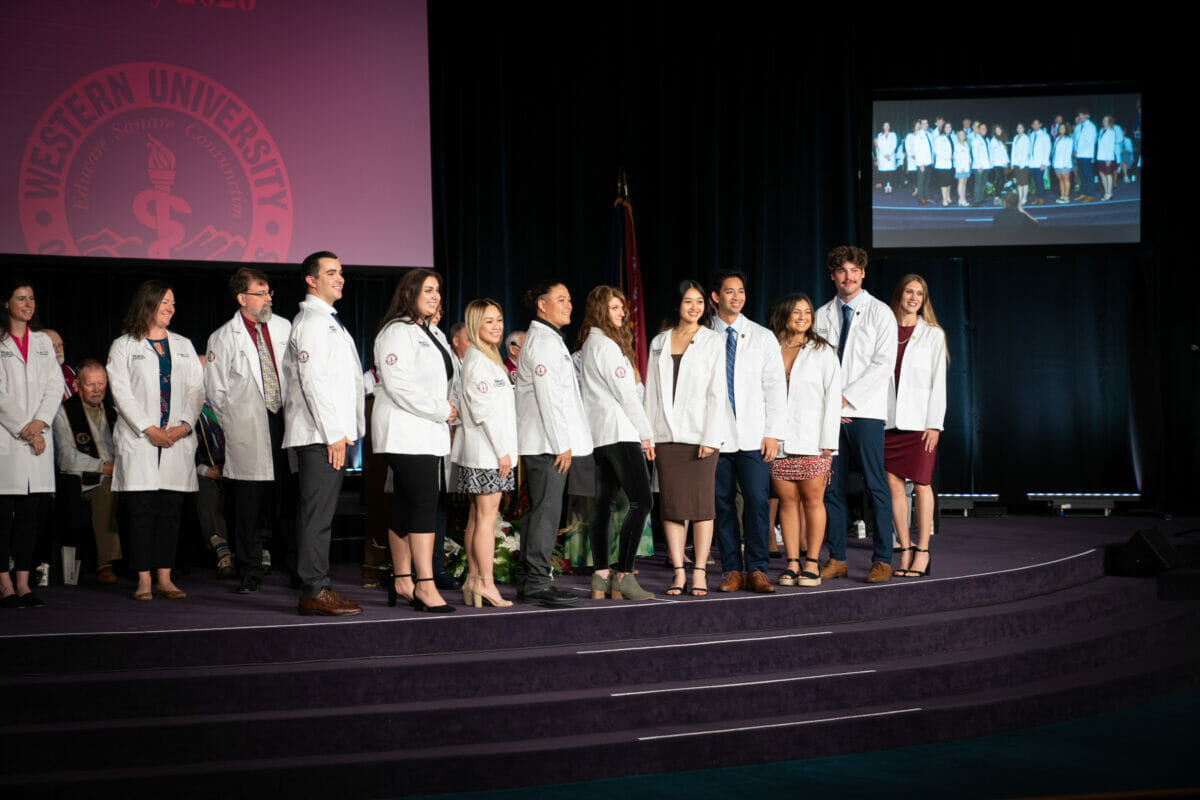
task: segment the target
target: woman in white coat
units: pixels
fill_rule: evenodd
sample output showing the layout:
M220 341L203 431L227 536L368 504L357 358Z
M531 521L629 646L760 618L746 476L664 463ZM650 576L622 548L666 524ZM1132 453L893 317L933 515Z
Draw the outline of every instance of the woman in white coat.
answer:
M651 343L647 369L645 405L653 433L660 487L660 510L669 553L675 574L666 595L681 595L686 589L686 573L683 564L687 522L691 521L694 544L692 596L707 595L706 567L712 540L715 505L714 491L718 454L728 436L727 397L723 338L708 327L710 313L701 284L689 279L679 283L662 330Z
M1058 127L1058 135L1054 142L1052 152L1052 165L1059 187L1059 196L1055 203L1064 204L1069 203L1074 173L1074 143L1071 137L1071 128L1065 123L1060 123Z
M0 608L39 607L45 604L30 588L29 581L37 535L37 510L42 496L54 491L54 449L52 439L52 425L62 398L62 373L56 360L52 343L37 321L34 291L29 281L17 278L5 282L0 317L0 464L0 569ZM8 565L10 556L14 562L15 572L10 576Z
M587 296L585 316L579 335L581 342L581 393L594 444L597 479L596 501L590 527L593 570L591 598L647 600L654 595L640 587L633 573L636 552L652 502L647 460L654 461L655 453L650 423L639 395L641 380L635 365L632 332L626 324L627 308L625 295L616 286L596 286ZM620 529L617 562L610 564L609 521L613 502L619 489L629 498L629 507Z
M375 338L374 358L379 377L372 416L372 443L374 452L386 454L393 476L395 491L389 517L388 537L394 570L388 584L388 603L394 607L398 595L407 598L414 609L440 613L455 611L439 594L433 578L433 556L438 498L443 482L442 458L450 454L450 426L457 421L458 411L451 401L455 373L452 353L429 328L441 302L442 276L430 269L411 269L401 278Z
M771 309L769 323L780 344L788 388L786 434L781 443L781 453L771 465L772 492L780 499L779 516L788 566L777 581L781 586L818 586L821 582L818 569L803 569L808 563L817 564L824 537L826 518L824 496L833 457L838 447L841 419L841 374L836 349L813 330L814 310L810 299L803 293L793 293L779 300ZM800 555L802 542L804 547L803 564ZM791 563L797 563L798 571L790 568Z
M499 304L489 299L477 299L468 304L464 312L465 329L469 344L462 362L460 428L453 441L453 462L458 465L457 491L471 496L471 506L464 534L464 547L468 563L468 576L463 585L464 601L469 605L511 606L511 601L503 599L493 582L494 546L494 526L503 492L515 490L515 463L518 458L516 424L515 389L500 355L499 346L503 338L503 315Z
M136 600L152 600L151 571L158 595L174 600L185 597L171 579L179 531L183 494L199 490L195 469L196 438L190 428L200 413L205 398L202 369L191 341L167 329L175 311L175 298L169 284L151 279L138 287L124 321L124 335L113 341L108 358L109 386L118 417L114 430L115 461L112 490L124 494L129 517L128 564L137 574Z
M898 355L889 393L888 414L885 436L885 467L892 497L894 525L900 543L901 563L895 575L899 577L921 577L931 573L929 546L934 510L934 499L931 485L937 447L946 410L946 366L949 358L944 333L938 324L929 299L926 281L920 275L910 274L901 279L892 297L891 306L898 323ZM915 547L910 542L906 479L914 484L918 541Z

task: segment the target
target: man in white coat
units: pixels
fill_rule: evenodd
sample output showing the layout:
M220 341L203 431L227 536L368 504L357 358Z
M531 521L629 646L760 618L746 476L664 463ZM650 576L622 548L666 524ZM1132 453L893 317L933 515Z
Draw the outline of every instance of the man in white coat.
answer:
M594 448L573 363L561 331L570 321L572 307L569 289L559 281L543 280L525 294L525 304L535 313L518 358L516 402L519 453L526 471L530 502L521 540L522 583L518 587L518 600L553 607L575 604L579 597L553 587L550 557L556 540L568 474L573 458L591 455Z
M293 498L285 498L290 480L287 457L283 447L283 406L288 393L280 362L291 331L291 323L272 312L272 294L267 276L256 268L242 267L235 272L229 282L229 291L238 308L233 318L209 336L205 369L205 384L208 401L226 435L225 460L221 477L232 498L234 551L242 580L235 591L246 595L257 591L265 574L259 522L261 510L267 510L268 523L274 531L274 541L284 542L291 527L285 520L295 509Z
M715 477L716 534L722 561L723 580L718 591L729 592L741 589L763 593L775 591L767 576L769 553L769 507L770 463L775 459L780 441L784 437L787 408L786 378L779 345L772 332L741 314L746 300L746 274L730 269L717 274L712 284L711 301L715 307L714 330L724 342L728 429L733 433L722 446ZM736 512L736 497L740 486L743 504L740 529Z
M875 522L872 564L866 582L879 583L890 580L894 530L889 489L884 470L884 432L890 383L894 372L897 349L898 326L889 305L871 296L862 286L868 256L863 249L852 246L839 246L827 253L826 262L838 296L818 309L814 326L818 333L837 348L842 370L842 422L838 450L833 459L831 482L825 494L827 535L830 557L819 576L824 580L848 576L846 560L847 516L844 480L852 452L861 464Z
M289 390L284 400L285 433L283 447L295 449L299 472L296 573L303 587L298 610L303 615L341 616L362 613L357 603L343 598L330 587L329 553L332 523L344 475L347 448L365 433L363 372L356 347L333 307L342 296L344 281L341 264L333 252L320 251L307 256L300 268L308 291L294 322L283 359L283 383Z

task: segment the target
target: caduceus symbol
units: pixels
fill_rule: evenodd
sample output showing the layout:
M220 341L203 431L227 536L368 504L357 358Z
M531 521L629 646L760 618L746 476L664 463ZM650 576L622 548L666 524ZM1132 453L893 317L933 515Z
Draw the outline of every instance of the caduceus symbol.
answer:
M152 135L147 134L149 152L147 174L154 188L141 191L134 199L133 212L138 221L157 232L158 238L148 246L148 256L152 258L168 258L172 249L183 241L185 229L181 223L171 218L173 212L184 214L192 213L190 206L183 198L170 194L175 178L175 154Z

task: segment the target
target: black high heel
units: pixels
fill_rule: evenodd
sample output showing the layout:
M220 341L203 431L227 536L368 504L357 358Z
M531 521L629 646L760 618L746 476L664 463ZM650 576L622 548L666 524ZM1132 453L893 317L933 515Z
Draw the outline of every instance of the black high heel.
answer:
M673 567L673 571L685 571L685 583L681 586L676 586L672 583L664 593L668 596L681 596L687 588L686 575L686 569L683 565Z
M801 564L800 559L792 558L788 558L787 561L788 568L780 575L777 581L778 585L783 586L793 586L797 585L797 580L799 576L796 571L790 568L791 563Z
M817 586L821 584L821 579L818 571L814 572L802 569L798 577L797 586L808 587ZM818 559L805 556L804 562L811 562L819 566Z
M394 579L412 577L412 573L407 574L390 574L388 582L388 606L392 607L396 606L397 597L399 596L395 588Z
M923 571L918 571L914 569L909 569L904 571L906 574L901 575L901 577L925 577L931 575L932 571L931 567L932 557L930 554L926 567ZM922 549L914 546L912 549L917 553L929 553L929 549Z
M910 568L896 568L893 574L898 577L915 577L912 573L911 566L912 561L910 558ZM894 552L904 553L914 551L917 549L915 545L911 545L908 547L900 547L894 548Z
M416 597L415 583L430 581L431 582L435 580L432 576L427 578L418 578L414 580L414 592L410 603L413 608L418 611L424 611L432 613L448 613L456 611L455 607L447 603L439 606L428 606Z

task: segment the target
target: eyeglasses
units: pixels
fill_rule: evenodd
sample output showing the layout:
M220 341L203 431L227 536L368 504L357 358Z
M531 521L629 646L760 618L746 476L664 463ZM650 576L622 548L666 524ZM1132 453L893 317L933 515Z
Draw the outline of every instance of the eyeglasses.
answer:
M254 292L241 292L241 294L257 297L264 297L273 298L274 294L274 290L266 290L268 291Z

